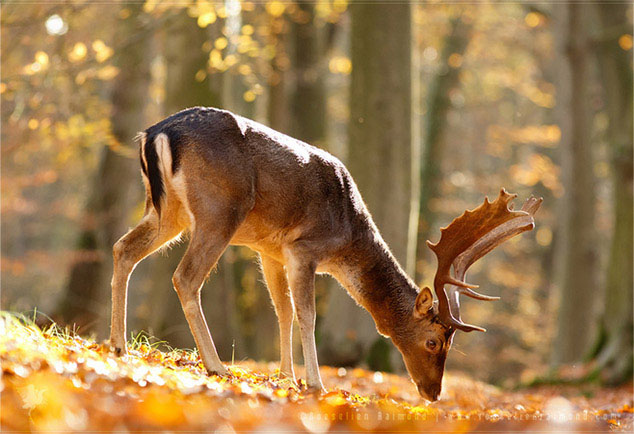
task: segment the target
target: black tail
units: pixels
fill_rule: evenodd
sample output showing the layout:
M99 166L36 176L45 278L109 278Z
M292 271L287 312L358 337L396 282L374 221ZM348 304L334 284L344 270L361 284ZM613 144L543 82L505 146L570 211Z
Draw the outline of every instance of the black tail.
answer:
M144 172L149 181L150 187L151 197L153 205L156 210L158 215L160 216L161 200L165 192L159 164L159 159L155 143L156 133L151 134L149 130L146 130L146 139L143 150L147 167L144 167Z

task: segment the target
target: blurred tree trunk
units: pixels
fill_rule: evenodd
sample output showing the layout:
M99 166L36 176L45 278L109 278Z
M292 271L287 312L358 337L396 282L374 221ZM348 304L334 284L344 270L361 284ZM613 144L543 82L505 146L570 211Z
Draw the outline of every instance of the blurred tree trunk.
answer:
M77 324L84 331L90 330L94 322L99 320L101 332L108 328L104 305L110 293L110 282L112 263L112 247L118 238L124 234L130 225L135 205L139 204L142 197L142 185L139 181L138 152L131 145L136 134L146 123L145 108L148 100L150 80L150 50L147 38L141 38L116 54L115 63L120 71L113 83L111 120L116 146L104 147L87 205L78 244L79 253L70 271L68 284L65 293L58 306L57 315L61 324ZM120 45L136 35L139 16L142 12L141 4L124 6L132 13L125 19L119 19L114 45Z
M293 134L295 138L327 150L326 135L327 130L326 115L326 92L324 80L324 64L327 45L325 28L318 26L314 2L300 1L298 5L299 11L295 16L292 30L294 46L293 55L294 72L296 77L292 100ZM323 314L319 308L317 319L317 343L320 357L324 363L332 363L337 364L338 360L332 360L333 351L328 345L329 339L322 338L337 332L337 309L330 306ZM337 303L340 298L348 296L331 277L317 275L315 284L316 302L318 306L322 306L325 300ZM299 345L299 332L293 334Z
M194 106L221 106L220 89L217 83L210 82L212 76L207 74L207 62L208 56L202 48L204 42L210 39L215 26L211 26L210 30L202 29L197 26L196 21L188 16L186 11L182 11L176 24L165 37L166 85L165 114L169 115L180 110ZM152 294L160 301L153 309L160 311L153 326L154 331L173 346L193 348L195 344L172 284L172 276L186 250L188 242L184 242L173 247L167 253L167 257L156 257L150 267L153 284ZM221 258L216 272L212 272L211 277L205 284L202 291L203 306L212 335L219 353L224 360L231 358L234 341L240 339L232 264Z
M382 3L350 3L352 23L352 65L349 136L350 142L347 164L383 236L398 260L404 265L407 253L407 239L411 186L411 5L404 3L396 4ZM389 369L388 344L377 335L372 319L367 312L355 304L349 296L342 291L333 291L329 304L329 311L324 323L322 339L332 352L332 357L327 359L328 363L353 365L365 359L371 353L368 363L372 369Z
M291 23L284 14L278 17L270 16L270 27L271 31L269 43L275 47L275 55L271 61L271 73L268 79L268 91L267 124L271 128L286 134L293 134L291 127L291 119L289 95L289 69L292 63L289 57L290 35ZM267 332L266 339L272 338L272 341L267 342L263 340L263 345L268 345L276 352L272 355L271 360L279 360L280 355L279 340L279 328L277 324L277 317L275 316L274 325L268 330L272 335ZM297 342L299 334L294 332L293 339Z
M580 361L588 352L595 328L595 314L597 282L597 247L595 229L595 193L592 150L589 131L588 80L587 39L583 21L585 6L581 4L556 4L556 34L560 65L557 86L557 107L562 136L562 177L565 193L561 201L558 249L558 280L560 291L558 319L558 328L552 360L555 365Z
M316 23L315 3L310 1L299 1L298 6L300 11L297 15L297 22L293 24L294 42L294 63L296 79L295 91L293 96L294 136L313 145L322 147L326 134L326 104L324 82L324 72L322 68L324 57L323 40L321 32Z
M287 91L287 72L289 61L286 47L287 41L288 22L283 14L281 17L272 18L271 26L271 32L269 43L273 45L275 49L275 55L271 61L271 73L268 79L268 106L267 110L268 124L273 129L287 134L290 133L290 126Z
M240 328L234 332L236 353L236 357L241 358L246 356L258 360L270 360L279 358L279 352L275 347L277 328L277 322L274 309L260 273L255 255L245 247L230 246L220 261L218 274L226 273L231 275L223 277L225 281L231 280L234 286L226 291L232 291L231 297L236 305L232 307L237 316L232 321ZM256 95L256 100L245 98L251 89L242 76L234 70L223 72L223 82L222 103L223 107L245 117L253 119L261 114L256 105L261 97ZM225 24L236 36L240 34L242 23L240 14L226 18ZM229 42L228 53L236 53L237 47L231 40L231 34L228 34ZM256 5L260 10L264 13L263 5Z
M444 144L444 136L447 125L447 116L451 107L450 96L451 90L459 84L461 59L469 41L470 26L462 21L459 16L451 20L451 30L446 39L439 63L440 68L430 84L427 100L427 107L422 130L423 138L422 142L423 148L421 159L418 237L416 244L417 249L416 260L417 265L430 252L426 245L426 241L430 236L431 227L434 223L435 212L429 209L430 201L438 196L438 191L442 174L441 169ZM420 267L416 266L416 281L420 282L422 278Z
M633 302L632 293L634 285L633 272L633 186L633 113L632 100L633 84L631 51L625 51L619 45L619 37L623 34L631 31L631 23L627 16L628 4L597 4L595 6L601 25L600 40L597 51L609 122L607 134L612 152L613 199L614 224L607 272L605 302L600 325L600 338L596 357L604 381L610 384L620 383L632 377L633 363L632 333L633 327Z

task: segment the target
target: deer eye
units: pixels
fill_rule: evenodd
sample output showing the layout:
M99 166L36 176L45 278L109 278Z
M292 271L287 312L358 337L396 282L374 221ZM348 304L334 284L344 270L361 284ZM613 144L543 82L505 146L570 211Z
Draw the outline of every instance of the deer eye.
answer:
M430 339L426 341L426 346L430 351L434 351L437 347L438 346L437 342L433 339Z

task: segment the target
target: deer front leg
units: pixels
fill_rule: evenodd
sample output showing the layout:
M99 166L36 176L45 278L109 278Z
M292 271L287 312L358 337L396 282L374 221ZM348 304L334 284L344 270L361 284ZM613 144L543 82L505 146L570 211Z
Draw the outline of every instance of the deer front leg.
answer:
M323 392L324 388L321 379L319 370L315 340L315 324L316 318L314 285L316 268L314 263L303 260L292 254L287 258L288 277L294 304L299 323L307 382L309 389Z
M111 325L110 344L118 355L126 354L126 316L127 294L129 277L137 263L169 241L176 237L183 230L171 221L164 221L159 235L158 226L158 219L154 211L145 215L139 224L116 242L113 248L112 308L111 317Z
M280 374L288 377L294 379L292 347L292 326L294 313L288 283L283 265L270 257L262 255L261 258L262 268L266 283L273 302L278 319L280 338L280 351L281 355L280 370Z

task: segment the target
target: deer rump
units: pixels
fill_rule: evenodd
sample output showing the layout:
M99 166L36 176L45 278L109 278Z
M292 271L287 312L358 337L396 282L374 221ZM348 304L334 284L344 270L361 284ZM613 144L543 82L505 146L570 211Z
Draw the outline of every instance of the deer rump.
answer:
M143 173L148 178L153 206L160 216L161 201L165 193L162 171L165 177L169 168L170 175L176 173L179 169L183 147L194 143L210 148L214 146L235 146L245 139L244 132L244 125L240 126L238 119L229 112L207 108L197 107L184 110L174 114L147 129L141 134L140 161Z

